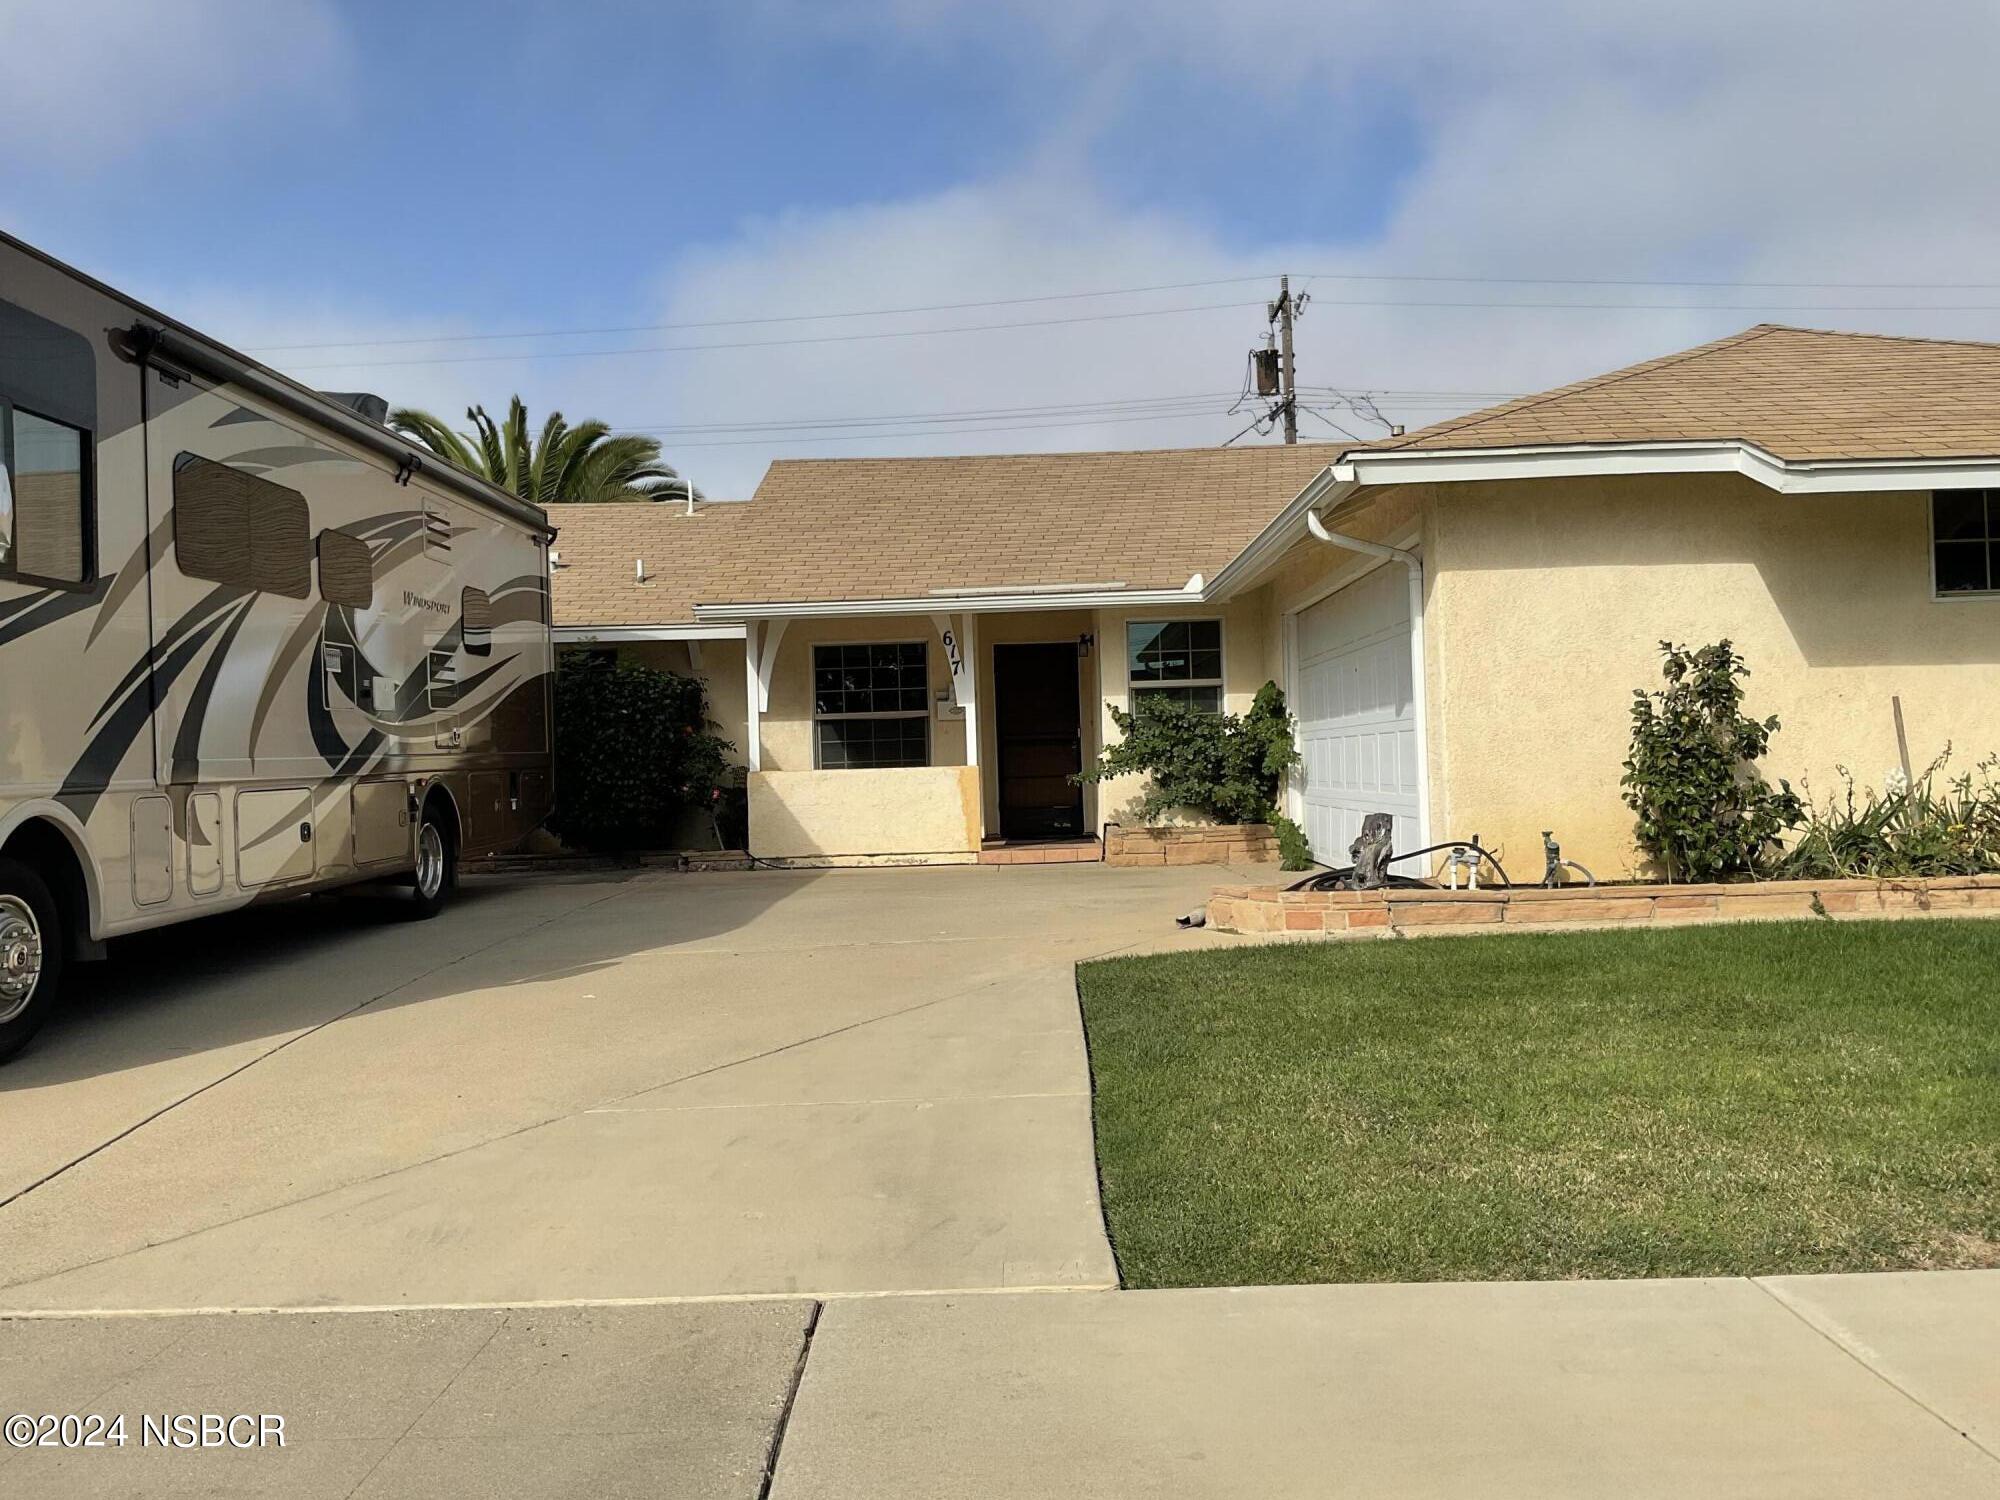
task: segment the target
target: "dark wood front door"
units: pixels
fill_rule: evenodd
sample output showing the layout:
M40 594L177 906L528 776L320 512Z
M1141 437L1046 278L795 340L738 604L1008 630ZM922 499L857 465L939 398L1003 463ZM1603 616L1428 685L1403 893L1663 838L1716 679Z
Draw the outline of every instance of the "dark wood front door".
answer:
M1072 641L1046 644L998 644L994 647L995 721L998 748L1001 833L1011 839L1081 836L1084 832L1082 789L1068 779L1082 769L1077 646Z

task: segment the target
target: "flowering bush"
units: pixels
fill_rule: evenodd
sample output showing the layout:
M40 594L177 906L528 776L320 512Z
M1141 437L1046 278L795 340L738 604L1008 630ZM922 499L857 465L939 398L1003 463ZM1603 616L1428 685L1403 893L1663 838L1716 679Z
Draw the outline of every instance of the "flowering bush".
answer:
M1844 794L1811 806L1804 829L1779 863L1777 873L1791 878L1928 877L2000 872L2000 785L1994 780L2000 756L1988 756L1970 772L1947 778L1941 775L1952 751L1948 748L1912 782L1899 769L1890 773L1880 793L1871 787L1858 796L1852 775L1841 767Z
M1189 808L1209 815L1221 823L1268 822L1275 816L1277 791L1284 773L1300 759L1294 744L1294 724L1276 683L1267 682L1259 691L1247 715L1208 712L1155 694L1137 695L1133 712L1110 710L1124 738L1103 751L1098 763L1073 778L1080 782L1095 782L1119 775L1145 772L1152 778L1138 805L1142 816L1150 820L1174 808Z
M1636 840L1663 868L1669 880L1708 881L1754 873L1775 854L1779 835L1801 823L1805 806L1785 781L1774 791L1755 767L1780 724L1775 715L1759 721L1742 713L1743 681L1750 672L1728 639L1696 649L1660 642L1666 688L1656 692L1634 691L1630 751L1624 765L1625 802L1637 814Z

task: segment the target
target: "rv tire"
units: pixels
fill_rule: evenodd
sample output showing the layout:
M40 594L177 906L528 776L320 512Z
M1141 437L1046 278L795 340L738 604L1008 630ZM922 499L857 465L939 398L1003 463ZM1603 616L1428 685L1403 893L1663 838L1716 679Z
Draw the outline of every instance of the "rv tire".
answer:
M434 799L424 807L417 835L416 865L411 876L412 891L407 913L410 920L426 920L437 915L448 902L457 885L457 841L451 819Z
M63 975L67 941L61 925L61 912L48 886L34 870L15 859L0 857L0 1062L21 1050L54 1010Z

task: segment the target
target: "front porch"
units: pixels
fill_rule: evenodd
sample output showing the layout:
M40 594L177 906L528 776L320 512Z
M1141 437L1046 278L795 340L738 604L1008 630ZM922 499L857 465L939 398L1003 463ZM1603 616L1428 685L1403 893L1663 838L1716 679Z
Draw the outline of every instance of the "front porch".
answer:
M1076 778L1118 732L1108 710L1157 685L1236 709L1265 677L1265 632L1239 611L1138 598L1120 606L1054 607L1051 601L1001 600L924 612L830 605L741 620L750 852L761 860L798 865L934 863L1042 864L1102 860L1105 825L1132 820L1133 783L1079 784ZM1133 641L1148 647L1134 681Z

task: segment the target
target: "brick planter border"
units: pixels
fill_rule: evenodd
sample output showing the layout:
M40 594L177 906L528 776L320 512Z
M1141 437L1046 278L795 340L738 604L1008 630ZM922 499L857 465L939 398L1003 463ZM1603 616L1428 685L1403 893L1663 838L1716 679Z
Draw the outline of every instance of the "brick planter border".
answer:
M1197 826L1124 826L1114 823L1104 826L1104 863L1125 866L1255 863L1274 862L1279 858L1275 830L1268 824Z
M1936 879L1803 881L1721 885L1649 885L1479 891L1403 888L1369 892L1291 892L1279 887L1218 887L1208 903L1208 925L1226 932L1354 939L1443 931L1542 930L1565 927L1671 926L1692 923L1825 917L1840 919L1921 916L2000 915L2000 874Z

